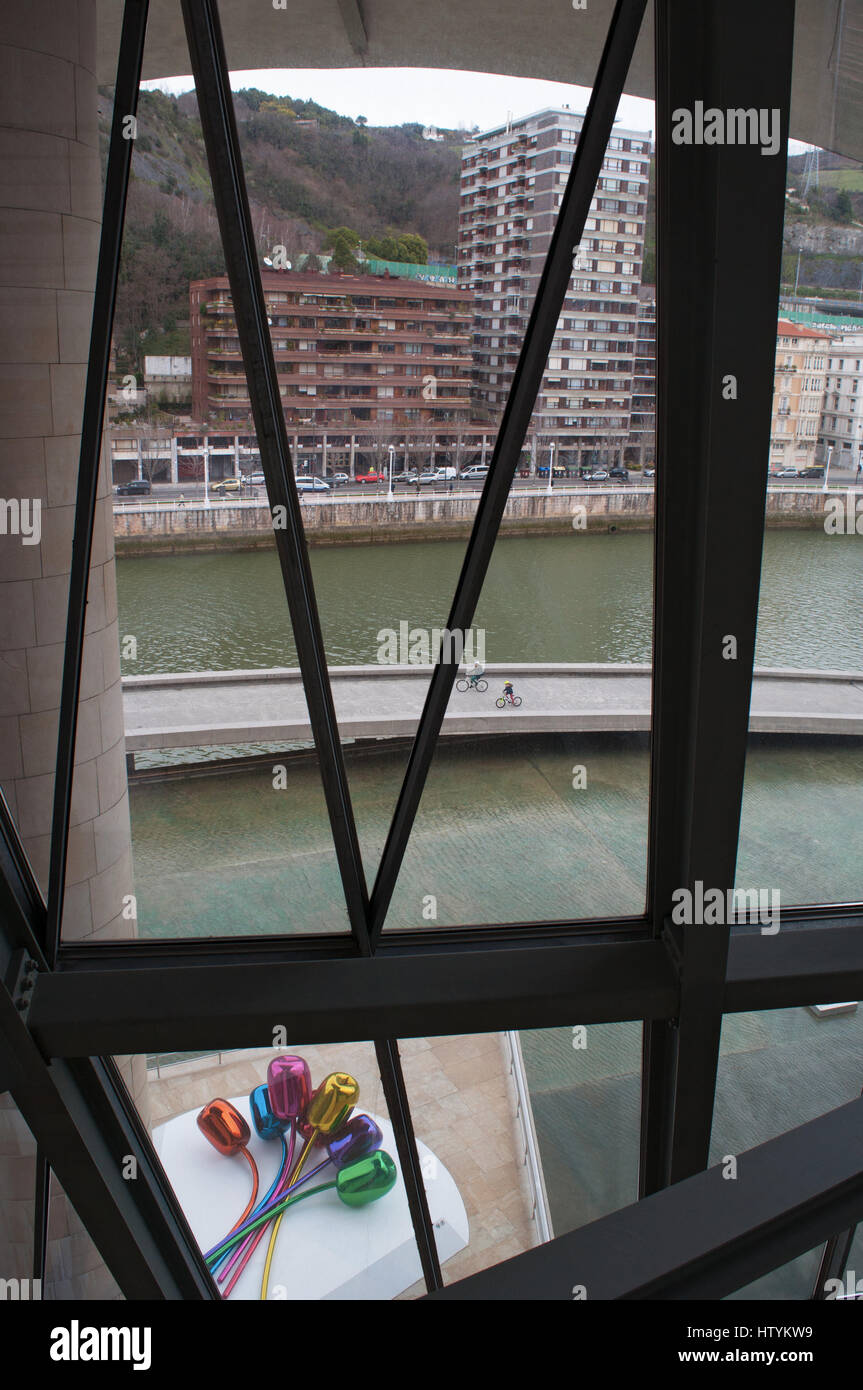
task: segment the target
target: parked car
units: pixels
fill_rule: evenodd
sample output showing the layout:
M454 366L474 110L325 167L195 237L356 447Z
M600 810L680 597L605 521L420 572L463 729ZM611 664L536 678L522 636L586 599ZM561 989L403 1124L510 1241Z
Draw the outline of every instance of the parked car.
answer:
M265 478L263 472L254 472L243 477L243 483L252 486L265 486Z
M586 481L591 481L598 482L608 480L610 475L608 470L604 468L598 468L586 475Z
M428 471L421 474L418 480L421 485L430 485L446 483L456 479L457 475L457 470L453 467L444 467L436 469L434 472Z
M805 478L820 479L824 477L825 470L823 466L811 466L801 470L799 474L800 478Z
M241 485L240 479L235 478L226 478L211 484L211 492L218 493L223 495L229 492L239 492Z
M629 472L624 466L616 464L609 471L610 478L620 479L625 482L629 482Z
M484 480L489 471L488 466L480 465L474 465L465 469L461 472L460 477L465 480Z
M127 496L150 495L152 488L150 480L141 478L133 480L127 483L119 485L116 489L116 496Z
M409 468L402 470L393 476L393 483L415 484L419 475L417 468Z
M317 491L330 492L330 484L321 478L315 477L301 477L296 480L296 484L298 492L310 492Z
M357 474L356 481L361 484L373 483L377 483L385 481L385 474L375 471L370 471L364 474Z
M798 470L793 467L785 467L774 472L773 476L778 477L798 477L799 475Z
M643 470L643 476L647 478L653 478L655 475L655 467L645 467Z
M350 484L351 480L349 475L343 472L338 472L333 475L332 483L336 488Z

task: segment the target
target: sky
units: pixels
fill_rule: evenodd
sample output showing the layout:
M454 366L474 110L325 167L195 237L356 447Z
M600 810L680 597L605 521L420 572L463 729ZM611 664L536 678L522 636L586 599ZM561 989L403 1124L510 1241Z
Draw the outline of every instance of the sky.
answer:
M257 87L273 94L314 101L347 117L365 116L370 126L385 126L413 122L450 129L488 129L503 123L510 112L515 119L550 106L570 105L574 111L585 111L590 94L588 89L549 81L431 69L361 69L268 70L231 73L232 88ZM654 102L632 97L623 97L619 113L622 124L646 132L653 131ZM191 76L142 84L147 88L157 87L176 95L193 88Z
M486 130L503 124L510 114L515 120L551 106L569 105L576 112L585 112L590 94L589 89L556 82L491 74L429 69L350 69L262 70L231 73L231 88L256 87L275 95L288 95L301 100L310 100L348 117L365 116L371 127L416 123L449 129ZM617 113L622 126L646 133L655 133L655 110L653 101L624 95ZM158 88L176 96L194 88L191 75L141 84L147 89ZM789 145L792 155L809 147L792 140Z

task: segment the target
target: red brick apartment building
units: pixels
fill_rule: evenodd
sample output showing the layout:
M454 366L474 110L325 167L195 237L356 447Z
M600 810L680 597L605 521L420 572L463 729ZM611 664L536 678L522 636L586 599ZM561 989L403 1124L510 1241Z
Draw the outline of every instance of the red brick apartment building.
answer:
M262 280L287 423L334 429L366 424L392 423L395 427L469 421L470 415L472 293L465 289L386 277L262 271ZM196 419L246 420L250 405L227 276L193 282L190 287L193 411Z

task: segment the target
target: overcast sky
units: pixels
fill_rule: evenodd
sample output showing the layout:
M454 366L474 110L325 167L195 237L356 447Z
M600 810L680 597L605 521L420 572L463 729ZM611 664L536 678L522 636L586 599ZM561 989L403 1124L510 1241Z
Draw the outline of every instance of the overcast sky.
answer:
M548 81L430 69L362 69L266 70L231 74L232 88L255 87L277 94L314 102L351 118L363 115L373 127L413 122L453 129L491 128L504 122L510 112L516 119L546 107L568 104L576 111L585 111L589 95L588 89ZM621 123L643 131L653 130L653 102L624 96L620 109ZM178 94L194 86L191 77L142 84Z
M432 69L358 69L264 70L231 73L232 88L256 87L274 94L312 101L351 118L364 115L371 126L385 126L413 122L450 129L490 129L505 122L509 113L516 119L551 106L569 105L574 111L585 111L590 94L588 89L555 82L505 76ZM654 132L654 102L624 95L618 113L622 125L643 132ZM147 88L157 87L175 95L193 89L192 76L144 83ZM807 147L791 142L792 154Z

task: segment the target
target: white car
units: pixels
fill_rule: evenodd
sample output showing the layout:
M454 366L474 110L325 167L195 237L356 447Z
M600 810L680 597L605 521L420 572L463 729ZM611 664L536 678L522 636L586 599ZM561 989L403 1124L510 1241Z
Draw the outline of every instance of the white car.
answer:
M452 467L442 467L433 472L428 471L421 474L418 481L422 485L431 485L449 482L456 479L457 475L457 470Z
M484 480L489 471L488 466L480 465L473 465L463 471L460 475L462 479L469 480Z
M244 476L242 480L243 483L253 486L265 486L265 477L263 472L255 472Z
M330 492L330 484L318 477L301 477L296 480L296 484L298 492L308 492L317 491Z

